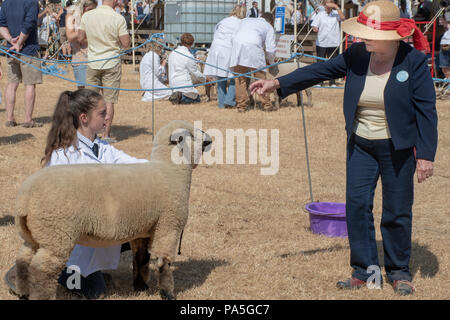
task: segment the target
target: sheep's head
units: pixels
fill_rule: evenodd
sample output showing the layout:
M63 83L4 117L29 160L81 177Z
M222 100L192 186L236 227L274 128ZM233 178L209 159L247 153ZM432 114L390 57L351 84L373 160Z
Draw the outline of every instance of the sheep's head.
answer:
M168 155L173 163L178 165L185 164L191 164L193 169L197 166L201 158L202 153L210 150L212 140L210 136L201 130L193 126L191 123L179 120L174 120L159 130L155 138L154 145L157 146L168 146L169 148L166 153L170 153Z

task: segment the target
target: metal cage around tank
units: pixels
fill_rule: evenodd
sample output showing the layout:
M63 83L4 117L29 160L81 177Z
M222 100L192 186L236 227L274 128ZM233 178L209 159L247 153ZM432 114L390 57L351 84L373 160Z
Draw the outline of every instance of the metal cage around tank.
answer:
M196 44L210 44L213 39L215 25L221 20L229 15L233 7L237 4L237 0L198 0L170 1L165 1L164 20L164 27L165 41L177 44L182 34L188 32L194 36Z

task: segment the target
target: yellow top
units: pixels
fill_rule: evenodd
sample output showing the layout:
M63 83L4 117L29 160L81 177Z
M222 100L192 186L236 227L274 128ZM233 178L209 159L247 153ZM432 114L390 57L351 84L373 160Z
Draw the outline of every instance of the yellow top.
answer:
M359 136L370 140L391 138L385 114L384 95L384 90L390 75L390 72L380 75L376 75L370 71L370 62L369 66L364 89L360 97L353 126L353 132Z
M82 17L80 25L80 28L86 32L88 43L88 60L94 60L110 58L118 55L120 51L120 42L119 37L128 34L125 18L109 6L103 5L95 9L87 12ZM89 67L93 69L109 69L114 67L120 62L120 58L107 60L89 63Z

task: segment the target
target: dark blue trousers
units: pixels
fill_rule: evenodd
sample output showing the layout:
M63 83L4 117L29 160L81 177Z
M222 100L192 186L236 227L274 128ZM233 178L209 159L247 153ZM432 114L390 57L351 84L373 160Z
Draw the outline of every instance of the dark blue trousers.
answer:
M413 148L395 151L390 139L374 140L367 140L352 133L347 146L346 215L350 248L351 252L350 263L353 270L353 277L366 281L374 272L366 269L370 266L379 266L375 234L373 214L373 200L378 178L381 177L382 187L382 217L380 226L383 242L385 270L389 281L400 280L412 281L409 265L411 250L412 209L413 202L415 163Z

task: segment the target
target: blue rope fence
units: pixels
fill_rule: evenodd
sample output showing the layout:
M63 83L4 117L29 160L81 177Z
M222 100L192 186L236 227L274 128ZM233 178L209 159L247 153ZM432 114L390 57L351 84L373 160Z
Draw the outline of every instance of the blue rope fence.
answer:
M209 64L177 51L152 38L164 38L163 33L155 33L157 34L152 34L150 38L140 45L130 49L128 49L117 55L109 58L75 62L74 64L78 64L112 60L120 58L122 56L140 48L151 42L154 42L160 45L164 48L200 63L228 72L234 75L233 77L224 78L203 83L170 88L148 89L138 89L120 88L100 86L78 81L63 77L61 75L67 72L55 66L51 66L46 68L39 68L19 58L18 55L46 63L52 63L68 65L73 63L71 61L63 60L47 60L31 56L18 52L12 51L11 53L5 46L0 46L0 51L9 56L45 74L53 76L76 84L79 86L87 86L109 90L116 90L132 92L147 92L182 89L196 87L213 84L241 77L248 77L252 79L259 80L259 79L251 76L251 74L288 62L297 57L301 56L313 58L317 60L327 61L329 59L303 53L293 53L290 58L281 61L246 73L240 74ZM344 89L344 87L336 86L321 86L317 85L312 88L335 89ZM443 82L448 83L450 80L444 79L433 78L433 81L438 82Z

